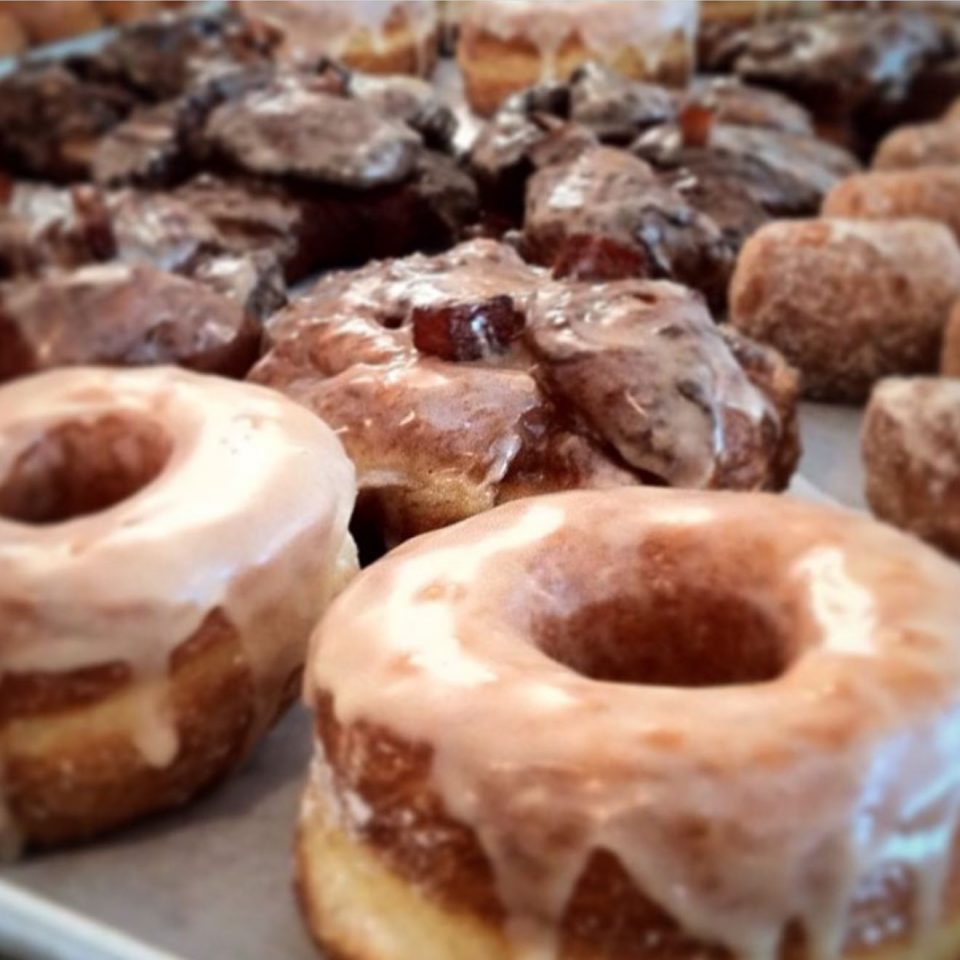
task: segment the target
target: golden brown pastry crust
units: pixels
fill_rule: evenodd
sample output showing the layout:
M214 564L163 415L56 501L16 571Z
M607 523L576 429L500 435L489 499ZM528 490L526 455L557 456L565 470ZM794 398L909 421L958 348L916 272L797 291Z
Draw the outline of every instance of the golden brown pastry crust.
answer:
M167 687L180 745L175 761L164 767L151 766L130 739L128 717L146 693L144 681L131 678L128 666L119 663L64 675L6 674L0 682L0 752L4 757L4 784L10 810L28 844L40 847L85 839L153 813L183 804L204 787L220 779L247 754L256 712L255 687L234 627L216 611L174 655L169 676L161 681ZM299 671L290 677L282 698L270 706L277 717L295 698Z
M359 71L376 74L402 74L429 77L435 68L439 50L439 25L431 6L422 0L398 1L381 10L371 9L374 5L353 12L347 3L305 0L270 2L239 0L236 4L242 15L255 28L275 40L274 57L301 67L312 67L322 56L329 56Z
M328 800L309 792L295 847L298 896L310 933L326 955L343 960L415 960L401 952L382 951L354 936L357 926L351 918L326 909L331 900L325 879L333 868L331 852L348 850L343 864L358 863L357 876L375 884L369 865L374 864L402 887L415 892L411 906L440 911L454 934L479 940L478 960L507 960L512 956L503 930L505 916L481 841L471 828L451 817L431 785L431 751L427 745L408 743L391 732L361 722L343 726L335 718L328 694L317 698L317 733L333 776L333 790L352 794L369 812L362 831L344 829ZM557 960L734 960L728 951L703 944L684 934L670 916L634 886L615 855L599 851L592 856L569 901L563 919ZM909 941L914 883L907 869L889 869L864 884L853 908L842 960L912 960L916 946ZM946 918L923 960L949 960L960 945L960 841L957 837L950 862ZM800 930L790 927L777 960L808 960ZM412 929L433 918L412 912L407 920ZM364 896L362 882L351 893Z
M522 29L508 36L484 23L485 12L480 5L470 5L461 24L457 48L457 59L463 78L467 100L473 110L484 116L490 116L510 94L532 86L546 79L563 79L586 62L597 59L600 53L589 45L582 33L575 29L566 36L555 50L547 51L534 39L533 34ZM629 77L676 86L684 85L692 72L693 57L690 39L681 28L660 36L648 47L649 35L632 43L627 39L621 44L606 44L602 52L606 65ZM554 10L537 14L547 20L558 15ZM594 12L594 17L611 16L608 9ZM591 16L588 3L583 16Z

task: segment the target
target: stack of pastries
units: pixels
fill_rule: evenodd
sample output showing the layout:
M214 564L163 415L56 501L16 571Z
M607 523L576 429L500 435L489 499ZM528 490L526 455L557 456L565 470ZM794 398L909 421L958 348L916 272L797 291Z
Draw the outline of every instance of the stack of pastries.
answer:
M696 4L476 3L455 18L466 98L483 122L430 78L438 59L439 19L432 3L238 3L127 23L97 51L23 64L0 79L0 842L7 854L87 841L198 797L250 757L299 693L311 709L314 749L296 831L296 887L309 932L328 956L373 960L952 960L960 954L960 574L946 554L960 554L960 112L947 95L960 44L953 22L936 11L811 12L800 4L708 6L696 37ZM863 441L868 501L883 522L785 496L801 456L799 400L866 405ZM918 103L937 85L943 117ZM713 72L690 77L697 46Z

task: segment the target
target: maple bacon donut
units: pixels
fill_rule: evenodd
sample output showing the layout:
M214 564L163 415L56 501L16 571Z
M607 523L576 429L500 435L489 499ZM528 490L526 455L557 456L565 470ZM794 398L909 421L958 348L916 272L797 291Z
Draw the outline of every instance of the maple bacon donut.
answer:
M30 376L0 389L0 838L6 846L47 845L85 838L186 800L241 761L295 696L310 631L335 591L356 565L346 528L355 493L353 469L332 432L313 414L265 389L168 368L131 371L79 368Z
M306 684L316 717L316 753L298 830L299 885L309 927L328 951L347 960L518 960L733 960L950 960L960 949L960 569L921 543L856 514L771 495L631 489L560 494L518 502L411 542L363 572L333 605L314 637Z

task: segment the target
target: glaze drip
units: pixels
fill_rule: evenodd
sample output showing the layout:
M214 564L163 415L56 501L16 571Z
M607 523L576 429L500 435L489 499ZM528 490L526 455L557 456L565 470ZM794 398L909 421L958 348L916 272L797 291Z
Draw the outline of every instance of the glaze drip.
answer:
M353 469L331 431L313 415L276 394L256 387L164 367L135 372L81 367L20 380L0 390L0 490L28 468L23 451L42 450L56 429L86 424L93 430L118 422L159 424L171 446L157 474L107 508L46 523L29 523L0 516L0 672L18 674L55 674L114 664L129 666L136 693L129 713L130 737L148 763L164 768L178 756L177 718L171 713L167 677L172 655L215 613L236 631L261 706L249 725L251 742L270 725L282 690L304 659L306 634L357 561L346 529L354 498ZM131 444L129 432L99 437L104 446L70 447L67 470L81 471L84 459L120 457L110 474L134 469L142 451Z
M776 960L788 925L801 921L812 960L838 960L849 933L850 912L859 892L886 868L902 868L915 878L911 930L918 944L939 918L960 796L960 574L953 565L913 540L853 514L762 495L712 494L630 488L613 494L574 493L516 503L408 545L361 575L319 628L309 681L315 694L332 694L338 724L370 723L432 750L432 786L450 817L471 827L489 857L518 958L553 958L556 932L577 881L594 851L614 852L634 885L700 942L724 947L742 960ZM603 610L629 597L639 618L633 635L614 636L620 644L657 642L642 627L661 614L663 584L697 591L676 600L680 610L710 594L758 609L779 626L787 662L776 680L694 688L594 681L544 654L537 641L541 617L568 618L590 609L594 645L605 628Z

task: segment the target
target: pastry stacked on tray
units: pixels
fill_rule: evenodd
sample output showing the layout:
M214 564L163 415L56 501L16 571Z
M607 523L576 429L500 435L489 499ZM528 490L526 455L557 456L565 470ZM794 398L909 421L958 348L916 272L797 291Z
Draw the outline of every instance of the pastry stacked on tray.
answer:
M23 66L0 81L0 605L0 843L11 852L86 840L191 799L241 764L302 688L313 712L315 749L297 831L297 886L310 931L330 955L359 960L953 960L960 951L960 735L960 571L938 551L869 519L780 497L800 458L797 397L871 403L864 438L876 511L949 551L959 550L960 396L952 379L908 376L960 369L959 167L951 166L956 117L888 135L867 172L871 140L908 113L919 82L953 55L949 28L935 19L886 12L757 25L737 14L704 47L736 76L696 78L680 90L649 82L687 72L689 3L646 12L591 3L550 22L547 6L491 3L466 18L461 56L470 93L491 115L468 150L459 152L455 112L424 79L361 74L319 54L336 52L356 67L428 74L436 55L436 14L424 4L249 4L128 25L99 52ZM641 19L663 48L616 33Z

